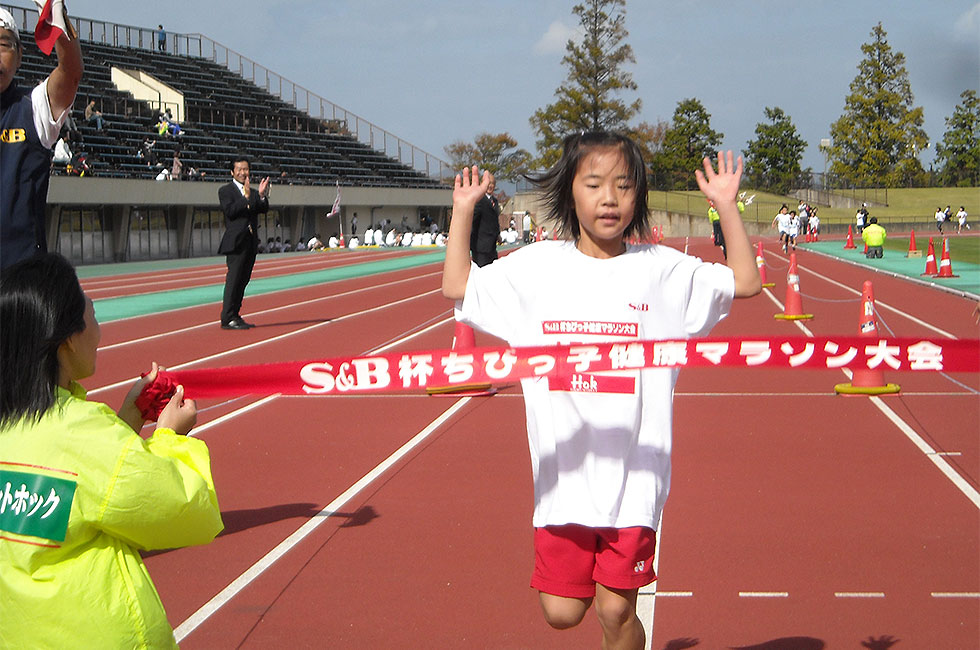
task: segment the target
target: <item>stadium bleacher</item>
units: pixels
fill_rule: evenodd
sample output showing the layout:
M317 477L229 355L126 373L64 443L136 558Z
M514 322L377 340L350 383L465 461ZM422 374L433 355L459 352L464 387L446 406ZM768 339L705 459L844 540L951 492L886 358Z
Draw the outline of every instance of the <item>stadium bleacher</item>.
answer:
M78 132L72 146L76 153L87 153L94 175L119 178L154 178L162 165L168 167L178 146L185 172L191 167L215 179L226 177L230 157L239 152L250 156L255 173L273 175L296 185L351 185L385 187L426 188L443 187L439 181L365 144L344 131L342 123L314 118L219 64L201 58L81 40L86 69L76 97L73 115ZM183 94L186 112L180 137L159 136L154 128L160 110L116 88L111 79L112 67L145 72ZM22 85L35 85L51 72L52 62L33 48L25 48L20 73ZM89 100L94 99L105 121L102 131L84 121L82 113ZM159 166L151 167L137 153L146 137L156 140L154 150Z

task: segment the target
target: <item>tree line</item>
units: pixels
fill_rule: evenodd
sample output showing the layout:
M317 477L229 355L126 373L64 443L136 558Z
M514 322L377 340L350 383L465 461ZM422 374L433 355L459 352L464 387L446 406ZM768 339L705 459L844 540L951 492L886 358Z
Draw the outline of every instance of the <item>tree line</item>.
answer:
M670 122L634 122L642 107L640 98L629 102L622 95L637 92L637 85L625 66L635 61L625 25L626 0L589 0L573 7L582 35L580 42L569 38L562 62L568 75L554 93L554 102L536 111L529 119L536 138L537 155L520 148L508 133L477 135L473 143L458 141L444 148L455 170L476 162L503 180L516 181L525 171L550 167L560 157L562 139L571 132L602 129L627 133L642 147L653 189L692 190L694 173L705 156L714 156L725 135L711 128L709 113L696 97L679 100ZM929 143L923 127L923 108L915 106L903 53L892 50L881 22L877 24L861 49L863 56L845 99L843 113L830 126L830 146L820 145L828 160L830 174L838 187L918 187L932 185L969 187L980 185L980 102L975 89L964 90L947 123L941 142L936 143L935 172L927 172L917 157ZM774 106L764 108L764 120L756 125L754 136L743 150L746 182L753 187L786 194L791 188L809 185L813 170L800 168L806 145L786 111Z

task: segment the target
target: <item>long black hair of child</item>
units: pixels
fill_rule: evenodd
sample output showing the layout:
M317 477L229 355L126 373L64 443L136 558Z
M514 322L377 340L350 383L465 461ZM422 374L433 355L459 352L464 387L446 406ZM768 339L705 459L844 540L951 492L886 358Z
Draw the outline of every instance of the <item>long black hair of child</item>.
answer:
M84 315L86 303L74 267L63 257L53 252L34 256L11 266L0 273L0 430L27 417L37 422L55 404L55 390L59 377L58 349L63 342L73 335L85 329Z
M547 209L546 217L555 220L560 237L577 241L581 235L572 192L572 184L581 161L591 152L598 149L618 149L624 158L630 183L635 191L633 218L623 234L626 239L633 237L644 238L649 235L647 173L640 149L629 137L619 133L602 131L590 131L569 135L564 139L562 156L552 168L538 175L524 175L528 180L543 190L543 201Z

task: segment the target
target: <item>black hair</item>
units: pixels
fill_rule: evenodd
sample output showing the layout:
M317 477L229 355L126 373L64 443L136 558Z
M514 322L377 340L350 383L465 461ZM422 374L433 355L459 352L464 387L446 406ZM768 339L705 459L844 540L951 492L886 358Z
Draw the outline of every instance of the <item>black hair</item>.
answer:
M877 217L873 216L871 216L869 222L871 224L877 224L878 222L878 221Z
M239 154L234 156L231 160L229 168L230 171L234 171L235 165L240 162L246 162L251 168L250 158L243 154Z
M525 175L525 178L543 190L547 216L557 221L558 235L578 241L580 234L580 226L576 215L572 184L581 161L594 150L611 148L619 150L623 157L627 170L627 175L635 193L633 218L623 233L624 238L643 237L649 234L649 227L647 203L647 171L639 147L627 136L619 133L602 131L589 131L570 135L564 139L562 156L552 168L538 175Z
M0 429L28 417L37 422L55 403L55 390L59 375L58 349L65 340L85 329L84 315L86 302L73 265L60 255L46 252L19 262L0 273L0 404Z

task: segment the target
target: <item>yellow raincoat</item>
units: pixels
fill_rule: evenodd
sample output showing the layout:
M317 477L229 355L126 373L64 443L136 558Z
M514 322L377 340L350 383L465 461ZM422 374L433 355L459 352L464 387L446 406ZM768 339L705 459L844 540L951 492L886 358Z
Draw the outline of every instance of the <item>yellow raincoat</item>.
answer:
M167 648L177 646L165 611L137 549L162 549L209 543L223 528L210 469L209 454L205 442L160 428L145 442L106 405L85 400L85 390L73 383L70 391L57 387L56 403L37 424L21 422L0 431L0 648Z

